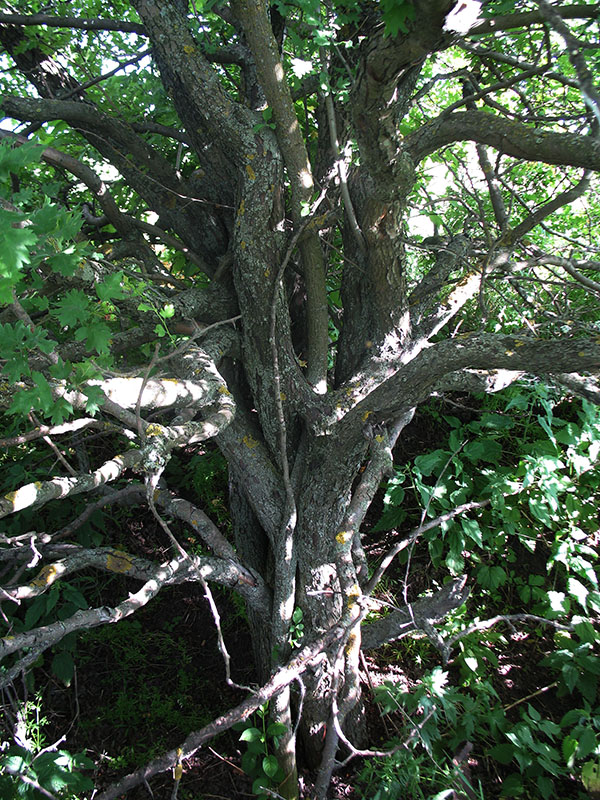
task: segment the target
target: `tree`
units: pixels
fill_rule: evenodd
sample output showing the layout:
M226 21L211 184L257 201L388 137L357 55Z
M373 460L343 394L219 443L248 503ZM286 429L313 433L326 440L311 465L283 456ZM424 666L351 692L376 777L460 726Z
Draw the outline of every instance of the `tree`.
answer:
M392 449L419 405L445 391L496 392L526 374L561 383L596 403L598 367L598 215L592 188L600 163L600 97L592 79L598 52L588 42L598 22L593 4L560 5L438 0L359 2L196 3L137 0L107 4L88 0L75 17L62 2L49 16L30 1L22 13L0 14L3 74L0 166L5 184L0 203L4 408L16 427L3 443L7 448L75 433L80 464L75 468L60 455L62 474L15 487L0 500L1 516L16 515L2 546L17 549L26 534L32 548L15 555L15 567L36 566L38 574L3 591L16 602L40 595L62 576L89 566L126 574L143 586L116 606L82 609L66 620L1 639L6 685L67 633L119 621L173 582L215 582L235 589L246 601L261 689L175 750L97 796L109 800L178 761L270 698L272 719L280 724L278 793L297 797L296 735L308 764L317 770L316 795L324 798L341 740L363 745L358 668L362 634L371 649L411 628L427 630L468 596L464 577L454 575L437 593L374 624L361 626L381 570L369 577L360 528L376 490L393 466ZM146 504L162 527L173 554L162 564L109 548L66 544L83 516L59 530L39 530L30 512L87 493L85 514L114 503ZM212 440L228 462L233 540L164 478L172 452ZM191 556L174 534L171 519L180 519L200 535L208 555ZM111 459L91 464L87 441L101 433L114 449ZM306 629L301 644L293 650L289 631L300 617ZM300 679L305 690L298 726L292 683Z

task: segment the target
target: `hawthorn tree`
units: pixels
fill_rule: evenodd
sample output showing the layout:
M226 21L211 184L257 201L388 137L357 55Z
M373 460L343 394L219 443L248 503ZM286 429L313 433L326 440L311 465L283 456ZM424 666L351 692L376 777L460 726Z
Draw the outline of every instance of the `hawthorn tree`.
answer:
M0 285L4 418L11 429L3 444L14 461L42 438L57 451L57 473L15 486L0 499L3 553L15 572L2 591L3 608L40 596L64 576L91 567L131 577L132 592L117 605L82 609L65 620L40 627L8 629L0 644L6 686L69 633L120 621L174 582L220 583L239 593L246 603L260 685L239 705L168 753L96 795L108 800L169 768L270 699L270 714L279 727L278 794L298 797L296 744L316 776L316 796L325 797L340 746L365 746L359 673L359 654L418 628L436 639L432 624L463 603L469 590L464 576L449 573L446 585L377 622L362 624L385 566L368 565L360 537L365 514L393 462L392 449L419 405L442 392L496 392L526 374L561 384L595 402L600 395L592 374L600 367L598 323L600 213L593 201L594 172L600 170L600 96L592 78L597 61L597 5L436 0L225 2L88 0L76 9L59 1L50 16L33 0L0 15L2 93L0 230L3 236ZM231 537L166 479L171 453L212 440L229 464ZM93 512L116 505L147 507L160 525L171 554L166 562L77 540L77 531ZM203 554L187 553L173 520L193 531L203 542ZM101 435L114 454L97 464L90 443ZM44 512L59 503L74 506L59 523ZM305 632L299 643L289 633L300 618ZM449 515L468 514L465 503Z

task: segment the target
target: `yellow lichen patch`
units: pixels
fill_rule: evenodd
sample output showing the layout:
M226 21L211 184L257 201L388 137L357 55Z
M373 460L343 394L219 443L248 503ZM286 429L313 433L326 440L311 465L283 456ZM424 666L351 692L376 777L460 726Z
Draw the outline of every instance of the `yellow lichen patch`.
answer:
M348 657L353 651L357 644L357 637L355 633L351 633L348 638L345 648L345 653Z
M379 434L375 436L375 441L378 443L382 443L384 440L384 438L382 434Z
M243 215L245 212L245 201L242 197L238 210L238 215Z
M162 426L155 423L151 423L146 428L145 432L147 437L153 436L157 436L162 435L163 431Z
M350 589L348 594L348 598L350 602L355 602L362 594L360 587L355 583Z
M264 276L267 278L270 277L270 268L267 267L264 272Z
M185 53L189 55L193 53L195 51L195 47L192 45L186 44L188 45L184 45L183 49Z
M247 249L246 248L246 243L243 239L240 243L240 248L243 250Z
M339 531L335 538L337 543L341 545L345 544L352 539L353 533L351 530L346 530L344 531Z
M55 565L48 565L43 567L33 580L32 580L30 585L34 587L41 587L48 586L54 582L58 574L58 571Z
M227 387L223 385L219 385L218 392L221 394L229 396L231 395L231 393L227 388Z
M526 345L528 343L525 341L517 341L515 344L516 347L521 347Z
M578 354L579 357L585 357L586 354L585 351L579 351Z
M362 416L362 420L363 422L366 421L373 412L371 410L367 410Z
M259 442L256 440L250 435L245 435L242 440L245 445L250 449L252 449L258 446Z
M510 350L506 350L506 355L511 356L515 354L514 351Z
M284 392L280 392L280 400L284 403L287 398L286 399L286 395Z
M116 550L112 550L107 554L106 563L107 569L113 572L120 573L127 573L133 569L133 564L131 556L122 551Z
M255 180L256 176L256 175L251 165L246 165L246 169L248 176L251 180Z

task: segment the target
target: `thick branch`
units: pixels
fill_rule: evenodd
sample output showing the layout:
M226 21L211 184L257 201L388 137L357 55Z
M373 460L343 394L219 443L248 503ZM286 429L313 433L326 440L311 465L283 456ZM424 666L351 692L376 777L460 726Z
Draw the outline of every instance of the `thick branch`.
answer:
M445 586L431 597L421 599L377 621L362 626L362 646L364 650L376 649L383 644L394 640L415 630L421 629L427 631L432 623L440 621L465 602L469 595L470 591L466 584L467 576L461 576Z
M343 425L353 425L369 411L374 414L375 419L394 416L424 401L445 376L456 371L468 369L521 371L540 375L555 372L599 371L600 365L600 343L592 339L558 339L546 340L490 334L480 334L436 343L423 351L353 408L343 421Z
M51 500L94 490L105 483L116 479L126 470L136 466L142 462L144 456L140 450L130 450L107 461L93 473L79 475L75 477L57 477L47 481L31 483L5 495L0 500L0 518L17 512L25 508L39 508Z
M0 14L0 24L28 26L39 25L45 26L89 30L96 30L119 31L129 33L136 33L143 36L147 35L144 26L138 23L119 20L95 19L86 19L79 17L59 17L42 13L29 15L17 14Z
M471 29L470 35L477 35L512 29L529 27L544 22L544 17L540 10L527 12L494 16L491 20L483 21ZM580 4L560 7L553 6L562 19L597 19L600 9L600 4Z
M476 110L447 115L442 114L406 137L404 146L416 163L441 148L454 142L468 140L492 146L500 152L524 160L579 167L600 171L600 140L576 134L544 131L482 111Z
M279 54L279 49L266 13L266 6L258 0L243 0L234 5L236 13L242 23L246 37L255 59L257 74L268 103L272 109L276 136L290 180L292 199L292 213L295 225L299 226L302 219L302 205L310 203L314 189L312 169ZM300 239L299 245L302 257L307 294L307 379L323 393L326 385L328 332L328 317L324 259L317 231L310 227Z

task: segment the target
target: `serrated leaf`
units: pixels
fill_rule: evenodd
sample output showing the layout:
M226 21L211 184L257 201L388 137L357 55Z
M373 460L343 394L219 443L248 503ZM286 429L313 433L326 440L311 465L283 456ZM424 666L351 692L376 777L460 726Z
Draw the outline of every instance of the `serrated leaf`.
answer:
M125 293L122 286L123 276L122 270L107 276L103 281L103 282L96 285L96 292L101 301L107 301L113 299L119 299L124 297Z
M67 292L65 296L56 303L52 313L58 320L62 326L71 327L88 319L90 314L90 305L88 296L82 291L78 289L72 289Z
M600 791L600 765L596 762L590 761L585 763L582 768L581 779L587 791L592 792L596 792Z
M573 664L567 663L563 665L561 672L563 679L571 694L577 684L579 677L579 671Z
M585 758L596 750L596 737L595 733L591 727L586 727L579 736L578 745L578 752L577 754L579 758Z
M35 246L37 239L33 231L28 228L12 228L12 222L8 224L3 223L3 212L0 211L0 236L3 244L0 250L0 275L12 282L16 282L23 266L31 262L29 249Z

